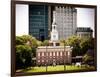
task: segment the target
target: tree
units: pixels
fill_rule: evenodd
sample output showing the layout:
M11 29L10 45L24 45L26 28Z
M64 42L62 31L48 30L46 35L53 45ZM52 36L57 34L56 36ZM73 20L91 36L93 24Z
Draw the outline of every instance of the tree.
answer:
M25 68L24 67L24 63L21 56L21 52L20 51L16 51L16 70L19 69Z
M42 45L44 46L48 46L49 44L49 40L44 40L46 41L43 41Z
M24 41L22 37L20 36L16 36L16 45L24 45Z
M80 43L80 45L82 52L83 55L87 53L86 52L90 49L94 49L94 39L92 38L83 38Z
M72 56L79 56L81 52L80 41L82 40L78 37L76 36L72 36L70 37L66 40L65 45L68 45L73 47L72 52Z
M94 65L94 50L90 49L89 49L83 57L83 62L90 65Z
M72 52L72 56L81 56L79 55L83 56L85 54L87 54L85 53L89 50L87 49L94 49L94 39L92 38L80 38L77 36L72 36L68 38L65 43L67 43L65 44L73 47Z
M20 36L16 36L16 69L25 68L26 68L32 65L32 58L35 57L36 57L36 49L38 45L38 40L33 37L29 35L24 35Z
M30 46L26 45L17 45L16 48L16 69L21 68L26 68L32 65L32 50Z
M31 47L34 57L33 55L34 58L36 54L36 49L39 44L37 43L39 42L36 38L31 36L32 35L23 35L21 36L16 36L16 45L27 45Z
M32 47L37 47L38 46L37 41L39 41L35 39L37 38L30 36L32 35L24 35L20 36L16 36L16 45L26 45L26 44Z
M42 42L38 40L37 41L38 46L42 46Z
M25 43L26 44L30 45L32 47L37 47L38 46L36 38L31 36L32 35L23 35L22 37Z

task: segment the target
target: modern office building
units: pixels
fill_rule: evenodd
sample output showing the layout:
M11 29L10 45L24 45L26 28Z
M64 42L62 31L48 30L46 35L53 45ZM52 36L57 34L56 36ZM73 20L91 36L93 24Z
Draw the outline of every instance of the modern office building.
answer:
M42 47L38 47L36 53L36 64L39 65L51 65L55 64L53 65L64 64L64 63L67 64L71 64L72 56L72 50L70 46L65 46L65 48L64 50L64 46L55 46L57 47L53 46L40 46Z
M78 34L76 35L80 37L84 37L88 38L93 36L93 30L89 27L78 27L76 33Z
M60 38L57 40L66 39L71 36L75 34L77 25L76 26L77 22L76 24L77 20L77 10L73 7L61 6L57 6L41 5L29 5L29 34L37 38L37 39L42 40L42 41L46 39L50 39L51 35L50 37L50 33L52 29L52 24L50 23L53 23L53 13L54 15L53 11L55 11L55 22L57 26L57 29L59 36L58 38Z
M29 5L29 34L35 37L39 40L44 41L42 40L48 39L48 6L46 5Z
M61 40L66 39L71 36L76 34L77 24L77 11L74 7L60 6L55 6L55 10L54 8L55 12L55 21L57 25L57 29L59 36L59 40L60 40L63 39Z

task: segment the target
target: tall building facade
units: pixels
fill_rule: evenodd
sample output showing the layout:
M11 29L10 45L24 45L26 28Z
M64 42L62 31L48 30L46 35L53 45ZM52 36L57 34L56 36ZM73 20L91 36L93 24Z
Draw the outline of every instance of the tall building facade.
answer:
M58 40L61 40L66 39L71 36L75 34L76 34L77 22L77 11L74 7L62 6L58 6L42 5L29 5L29 34L33 36L42 41L48 39L50 39L51 36L50 35L51 29L52 31L53 16L54 16L53 13L54 15L53 11L55 11L55 22L57 26L58 36Z
M55 13L56 11L55 17L55 21L57 25L57 29L59 36L59 40L67 39L69 37L75 34L76 34L77 24L77 11L74 7L60 6L55 6Z
M35 37L39 40L44 41L42 40L48 39L48 6L46 5L29 5L29 34L33 36L34 37Z
M92 38L93 36L93 30L89 27L78 27L76 33L77 33L77 37L78 35L81 39L82 37L85 38L83 37L88 38Z

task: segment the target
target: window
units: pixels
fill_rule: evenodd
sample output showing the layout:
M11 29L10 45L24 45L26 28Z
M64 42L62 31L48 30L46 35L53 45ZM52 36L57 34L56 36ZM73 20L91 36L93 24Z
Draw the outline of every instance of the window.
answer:
M52 52L50 52L50 56L52 56Z
M40 60L37 61L40 62Z
M48 60L45 61L48 62Z
M68 56L70 56L70 52L68 52Z
M40 56L40 53L38 53L38 56Z
M56 38L56 35L53 35L53 38Z
M59 53L57 51L57 56L59 56Z
M44 29L41 29L38 31L43 32L44 32Z
M48 56L48 53L46 53L46 56Z
M44 52L42 52L42 56L44 56Z
M44 62L44 60L41 61Z
M62 52L60 52L60 56L62 56Z
M53 56L55 56L55 52L53 52Z

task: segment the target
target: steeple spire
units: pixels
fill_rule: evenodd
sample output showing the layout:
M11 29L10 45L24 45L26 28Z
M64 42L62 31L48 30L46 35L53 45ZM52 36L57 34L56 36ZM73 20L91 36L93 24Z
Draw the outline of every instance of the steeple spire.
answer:
M53 13L53 23L51 24L56 25L55 16L56 16L56 12L54 10Z
M54 10L53 13L53 21L52 26L51 37L51 41L58 41L58 36L57 25L55 19L56 12Z
M54 10L53 12L53 22L55 22L55 14L56 14Z

